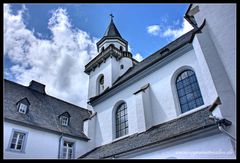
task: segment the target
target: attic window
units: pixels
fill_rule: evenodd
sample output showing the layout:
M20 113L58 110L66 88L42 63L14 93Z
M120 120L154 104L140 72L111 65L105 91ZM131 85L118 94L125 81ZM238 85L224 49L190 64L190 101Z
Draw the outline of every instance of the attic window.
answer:
M26 114L28 111L30 104L30 103L27 98L24 98L22 99L16 103L18 112L24 114Z
M60 119L61 125L65 126L69 126L68 125L69 118L65 116L61 116Z
M25 104L21 103L19 105L18 112L24 114L28 113L27 112L27 108L29 107Z
M69 124L70 118L70 114L67 112L62 113L64 114L59 115L59 120L61 125L64 126L68 126Z

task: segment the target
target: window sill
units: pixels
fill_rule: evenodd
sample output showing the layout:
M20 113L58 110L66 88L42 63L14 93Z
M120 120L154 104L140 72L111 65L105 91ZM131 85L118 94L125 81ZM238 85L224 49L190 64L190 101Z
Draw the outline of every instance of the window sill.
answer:
M208 105L202 105L194 109L188 111L184 113L178 115L177 118L178 118L191 114L200 110L206 107Z
M5 150L8 152L12 152L21 154L25 154L25 151L21 151L8 148Z
M114 142L118 141L127 137L129 137L129 134L123 136L113 139L112 143L113 142Z

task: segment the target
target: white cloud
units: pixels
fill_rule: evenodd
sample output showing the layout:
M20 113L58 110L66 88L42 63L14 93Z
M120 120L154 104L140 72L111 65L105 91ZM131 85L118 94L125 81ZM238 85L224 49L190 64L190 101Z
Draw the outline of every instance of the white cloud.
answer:
M140 53L138 53L134 55L133 58L140 62L141 60L142 62L143 58Z
M13 64L10 68L3 71L7 78L11 73L18 83L25 85L29 84L31 80L36 80L46 85L46 92L50 95L81 106L86 107L88 87L88 76L84 72L84 65L97 54L96 45L97 38L93 38L87 33L79 29L73 29L66 10L61 8L51 12L53 16L49 19L48 26L52 34L51 39L40 39L35 37L32 31L27 29L23 21L23 15L26 10L25 6L15 15L12 13L10 5L4 3L4 57L8 57Z
M152 25L147 27L147 32L152 35L156 36L159 35L160 30L160 26L158 25Z
M194 28L190 25L186 19L184 19L182 24L181 27L181 28L176 29L168 28L163 32L162 37L169 37L173 39L173 40L179 37L184 34L193 29Z
M161 25L152 25L147 27L147 32L152 35L157 36L164 37L168 39L169 40L173 40L179 37L184 34L193 29L193 27L189 24L187 20L183 19L183 23L181 24L180 28L175 28L168 26L165 25L167 21L165 17L162 21ZM179 18L178 20L174 21L173 22L173 23L175 26L180 24Z

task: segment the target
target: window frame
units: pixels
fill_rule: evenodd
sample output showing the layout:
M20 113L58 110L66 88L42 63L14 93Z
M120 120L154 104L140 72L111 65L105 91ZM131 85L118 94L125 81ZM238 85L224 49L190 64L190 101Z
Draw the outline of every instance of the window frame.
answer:
M63 159L74 159L75 158L76 144L75 146L76 142L77 141L67 138L62 138L60 152L61 153L60 158ZM64 150L65 146L64 148L64 142L71 143L72 143L72 149L71 147L72 151L72 157L70 158L66 158L62 157L64 156Z
M27 140L28 136L28 132L16 129L12 129L11 135L9 139L8 146L6 150L8 151L21 153L25 153ZM11 148L12 140L13 142L13 137L15 132L22 134L24 134L21 146L21 149L20 150ZM15 145L19 144L18 143L17 140Z
M69 117L65 116L66 115L61 115L60 118L60 122L62 126L69 126ZM67 122L65 123L62 122ZM65 119L65 120L64 121L64 119Z
M114 121L115 119L115 139L117 139L125 136L129 134L129 130L128 113L127 104L124 102L123 102L116 106ZM125 105L123 107L125 108L120 108L123 106L121 105ZM124 120L121 120L122 119Z
M27 114L28 109L28 105L21 102L20 102L18 106L18 112L22 114ZM22 109L21 106L25 106L25 112L22 112L21 109Z
M200 107L204 105L204 102L202 94L198 81L195 71L194 71L191 69L185 69L181 71L176 75L176 76L174 84L175 84L176 92L176 94L180 110L180 114L183 114L193 110ZM193 99L188 99L187 95L189 95L190 93L192 97L193 95ZM194 101L195 105L194 107L189 107L190 103L193 103ZM197 100L200 99L201 99L202 103L201 104L197 104ZM190 92L186 93L186 89L189 87L190 88ZM187 105L187 109L184 110L182 107L185 105ZM193 85L197 85L197 89L195 89L191 86ZM185 99L186 101L183 105L182 101L185 96ZM196 79L193 81L191 81L192 78L190 77L194 77ZM182 75L183 77L186 73L187 75L186 77L182 79ZM198 97L195 97L195 94L199 94ZM181 89L180 86L181 82L182 84ZM190 74L190 76L188 72L192 73ZM181 95L179 94L184 93Z

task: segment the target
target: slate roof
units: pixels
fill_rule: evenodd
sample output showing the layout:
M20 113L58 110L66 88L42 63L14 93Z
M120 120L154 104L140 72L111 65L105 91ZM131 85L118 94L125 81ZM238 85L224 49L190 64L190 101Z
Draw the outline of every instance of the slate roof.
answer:
M129 43L121 37L123 36L120 35L120 33L116 27L113 21L113 19L111 19L110 23L107 29L104 34L103 38L101 39L97 42L97 46L99 46L104 40L109 39L118 39L122 41L127 44Z
M114 37L118 37L122 38L114 23L112 19L111 20L111 21L104 35L104 36L109 37L107 36Z
M205 128L215 127L218 128L214 121L211 120L207 117L212 113L209 111L209 107L207 107L188 115L169 121L152 127L146 131L141 133L134 134L115 142L110 143L96 148L90 151L79 157L80 158L92 158L90 159L107 158L116 157L116 155L131 151L140 150L148 146L154 145L158 145L162 143L167 140L171 140L181 135L188 136L194 132L199 131Z
M34 90L29 87L23 86L8 80L4 79L4 120L19 124L26 125L31 127L40 128L44 130L61 134L61 131L65 135L71 136L75 137L79 139L88 140L88 138L83 132L83 120L89 118L91 114L91 111L74 105L40 92ZM24 98L27 98L30 104L28 114L22 114L17 111L17 102ZM67 112L71 115L70 119L69 126L62 126L59 121L58 116L65 112Z
M160 61L166 57L170 55L175 51L187 44L192 42L194 35L200 30L198 29L193 29L175 40L159 50L143 60L132 67L124 74L117 79L113 84L113 86L101 94L97 96L91 98L89 102L90 104L104 94L108 92L129 79L133 77L138 73L153 65L155 63Z

